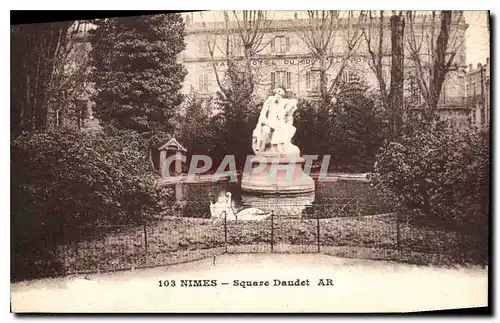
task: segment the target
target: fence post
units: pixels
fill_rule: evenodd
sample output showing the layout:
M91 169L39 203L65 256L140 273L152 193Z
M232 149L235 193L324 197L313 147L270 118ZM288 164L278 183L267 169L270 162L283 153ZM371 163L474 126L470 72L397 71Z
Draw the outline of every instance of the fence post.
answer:
M76 238L74 241L75 245L75 255L76 259L79 259L79 247L78 242L80 238L80 226L79 226L74 229L77 231ZM62 237L63 241L67 241L66 239L66 235L63 233ZM68 241L68 245L71 245L71 243L69 239Z
M397 238L396 244L397 242L397 248L400 258L402 257L403 253L402 245L401 245L400 222L400 213L398 210L396 213L396 223L397 233L396 240Z
M319 254L320 250L320 228L319 213L316 214L317 234L317 251Z
M274 246L273 248L274 236L274 210L272 210L271 213L271 238L270 242L271 252L273 252Z
M225 214L224 217L224 239L225 253L228 253L227 242L227 214Z
M147 264L148 256L148 246L147 231L147 227L146 222L143 223L144 238L145 254L145 258Z
M467 248L466 244L467 244L465 232L459 231L459 235L460 251L460 260L462 265L465 265L466 263L466 248ZM461 230L463 229L459 228L457 229Z

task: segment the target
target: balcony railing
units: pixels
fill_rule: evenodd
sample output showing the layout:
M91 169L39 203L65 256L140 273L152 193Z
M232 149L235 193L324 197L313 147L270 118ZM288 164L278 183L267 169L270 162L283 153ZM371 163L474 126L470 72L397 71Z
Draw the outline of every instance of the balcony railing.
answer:
M478 94L471 96L467 97L467 106L470 108L472 108L478 105L484 105L485 100L484 99L483 95L479 94Z

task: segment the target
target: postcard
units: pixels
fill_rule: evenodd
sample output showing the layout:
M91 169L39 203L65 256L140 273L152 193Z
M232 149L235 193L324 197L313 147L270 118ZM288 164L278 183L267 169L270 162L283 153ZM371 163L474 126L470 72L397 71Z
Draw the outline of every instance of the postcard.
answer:
M15 313L404 313L457 309L489 308L490 131L491 117L489 11L321 10L295 11L185 11L142 15L112 14L37 23L11 23L11 311Z

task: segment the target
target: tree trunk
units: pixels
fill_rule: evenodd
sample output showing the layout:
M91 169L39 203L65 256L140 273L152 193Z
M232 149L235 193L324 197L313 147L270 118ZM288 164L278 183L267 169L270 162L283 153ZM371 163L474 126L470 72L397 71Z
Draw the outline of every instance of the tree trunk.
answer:
M393 15L390 20L391 36L391 57L392 61L391 66L391 76L389 101L390 111L390 130L392 138L395 142L399 139L402 123L402 118L404 102L404 62L403 39L405 23L401 12L397 15Z
M327 71L326 62L326 53L320 52L319 59L320 67L319 65L320 75L320 89L321 109L325 111L328 107L329 101L329 94L327 88L327 82L326 69Z
M433 116L438 104L441 93L442 87L448 68L446 60L446 52L450 35L450 30L452 19L452 11L441 11L441 29L436 44L436 50L433 65L432 75L430 81L430 96L429 100L430 104L425 114L425 119L429 121Z

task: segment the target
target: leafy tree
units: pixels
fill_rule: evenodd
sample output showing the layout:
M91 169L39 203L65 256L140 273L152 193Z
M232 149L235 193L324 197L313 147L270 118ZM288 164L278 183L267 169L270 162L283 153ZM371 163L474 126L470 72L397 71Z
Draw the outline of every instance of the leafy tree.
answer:
M299 101L299 106L296 113L297 143L304 154L316 154L320 156L327 154L331 155L330 164L331 169L354 172L371 171L375 160L375 156L383 141L387 136L387 125L383 122L384 116L377 95L363 82L354 76L350 82L339 82L336 97L336 102L326 108L318 108L319 102L310 102L303 100Z
M335 149L332 152L332 157L337 163L340 168L349 171L371 171L375 161L375 157L379 149L383 142L387 137L387 128L384 122L384 116L376 95L366 84L353 74L351 81L340 85L333 111L332 121L333 125L331 146Z
M297 112L295 113L294 124L297 130L294 139L302 154L311 154L320 155L328 154L332 149L332 137L331 106L327 109L320 109L318 108L321 103L300 99L297 106Z
M105 123L119 129L127 129L142 133L157 133L168 132L172 130L172 126L169 122L172 118L178 105L182 102L182 96L180 92L186 72L183 66L176 61L178 54L185 48L184 37L184 24L180 14L163 14L159 15L112 18L95 21L97 28L93 31L90 39L93 46L99 45L92 51L92 61L94 68L93 75L96 91L94 99L96 103L96 116Z
M177 130L176 136L179 140L187 149L187 164L189 165L191 156L196 154L211 155L216 144L215 139L215 133L221 130L213 122L213 100L207 100L200 98L193 88L190 93L186 96L184 101L176 116Z
M216 92L216 99L215 103L221 111L214 119L214 125L219 126L215 135L215 141L217 145L214 155L222 157L229 153L234 154L237 166L243 166L248 154L253 154L252 148L252 132L257 121L260 108L262 104L259 105L255 103L255 99L249 87L245 73L240 73L237 66L231 66L226 72L223 82L225 90Z

